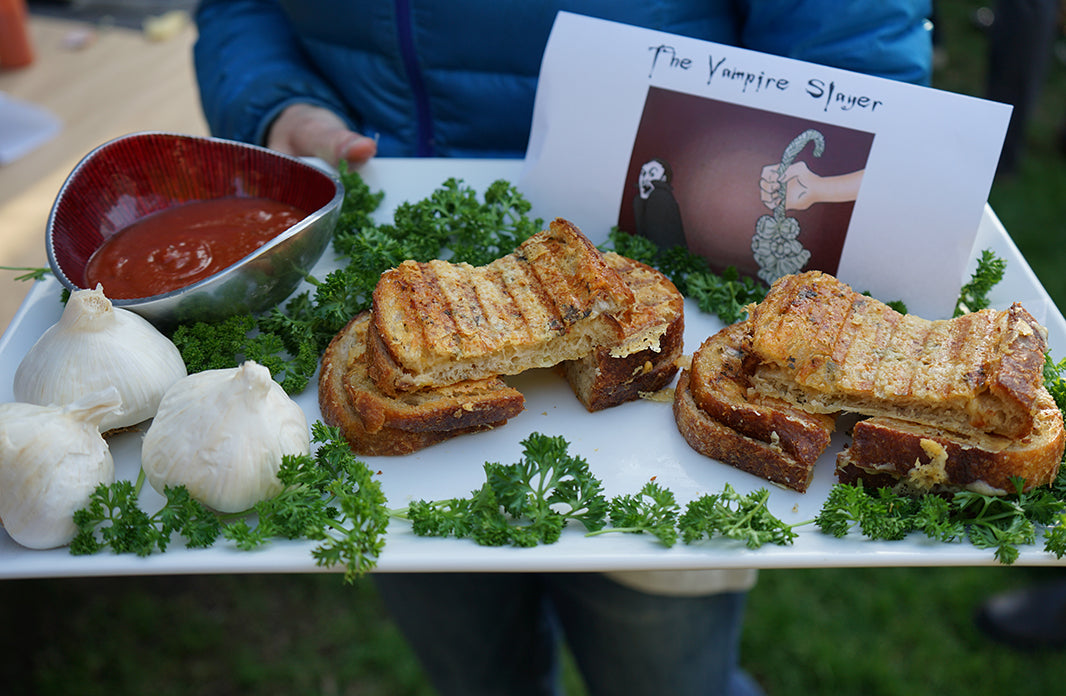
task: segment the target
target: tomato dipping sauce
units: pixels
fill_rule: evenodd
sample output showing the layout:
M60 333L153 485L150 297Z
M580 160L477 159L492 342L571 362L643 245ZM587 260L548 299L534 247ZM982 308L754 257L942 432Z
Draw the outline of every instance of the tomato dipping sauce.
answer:
M181 288L203 279L235 263L306 217L306 213L291 205L262 197L229 197L187 203L151 214L120 230L106 240L90 257L85 271L87 286L92 287L101 284L107 297L113 299L130 299L152 296Z

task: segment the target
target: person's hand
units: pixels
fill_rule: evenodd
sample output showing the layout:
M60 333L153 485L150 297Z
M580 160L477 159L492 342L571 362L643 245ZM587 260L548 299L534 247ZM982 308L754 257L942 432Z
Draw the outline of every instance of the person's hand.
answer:
M856 200L864 172L863 168L847 174L824 177L816 174L810 170L805 162L801 161L792 164L786 168L783 176L779 176L780 164L768 165L762 169L760 181L760 199L765 206L772 210L778 205L784 195L785 210L805 210L819 202L847 202Z
M766 207L772 209L778 205L783 194L785 198L785 209L790 210L805 210L818 201L811 195L812 189L821 178L809 170L805 162L800 161L789 166L785 171L783 176L779 176L780 164L768 165L762 169L760 184L760 199Z
M271 126L267 140L267 147L296 157L317 157L336 167L343 159L350 164L362 164L376 154L377 144L375 140L350 130L343 120L331 110L308 104L294 104L284 109Z

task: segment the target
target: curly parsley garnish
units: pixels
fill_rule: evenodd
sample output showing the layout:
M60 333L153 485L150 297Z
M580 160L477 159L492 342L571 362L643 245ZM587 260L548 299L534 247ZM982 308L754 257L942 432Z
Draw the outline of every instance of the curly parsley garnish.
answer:
M585 459L569 454L569 444L564 438L532 433L524 442L523 458L514 464L485 463L485 482L467 497L430 501L420 500L392 514L410 522L416 535L468 539L485 546L513 545L523 547L555 543L568 521L580 522L589 537L610 533L648 534L669 548L680 539L688 545L717 536L742 541L751 549L767 543L788 544L797 536L790 526L773 516L766 507L769 495L765 488L742 496L727 484L722 495L705 495L688 503L683 512L672 490L652 480L635 493L606 497L600 481L591 473Z
M948 542L966 539L979 548L994 549L995 560L1008 565L1017 560L1020 546L1035 544L1038 526L1047 528L1045 550L1060 559L1066 552L1066 532L1063 527L1066 510L1066 472L1060 472L1056 485L1023 492L1024 481L1014 478L1015 492L998 496L962 490L949 498L932 495L908 497L886 488L868 490L860 486L835 484L815 521L821 531L836 537L843 537L856 528L866 537L875 540L899 540L913 532L919 532L934 540Z
M996 256L991 250L985 248L977 261L977 266L970 279L960 290L960 294L955 307L954 316L958 317L964 314L981 310L989 307L989 292L1003 279L1006 268L1006 260Z
M139 493L144 481L143 472L135 484L125 479L96 487L87 506L73 514L78 531L70 547L73 555L93 554L109 548L115 553L133 553L143 557L166 550L173 537L184 538L186 548L205 548L214 544L221 535L243 550L261 547L274 539L306 539L319 542L312 552L317 565L328 567L343 565L348 583L373 568L383 548L385 531L389 520L387 504L379 483L364 463L355 457L338 430L317 422L312 425L313 441L320 445L312 455L284 455L278 477L285 487L280 494L260 502L243 514L218 514L192 498L184 486L166 487L164 506L151 515L140 508Z
M783 546L790 545L798 535L793 529L809 523L787 525L768 510L769 491L764 487L742 495L727 483L720 494L714 495L706 494L690 502L679 523L683 540L687 543L693 543L699 540L720 537L744 542L749 549L756 549L768 543Z
M609 512L611 527L591 532L589 536L607 532L646 533L655 537L666 547L674 546L678 538L677 524L680 508L672 491L653 481L648 481L637 494L624 494L614 497L609 503Z
M433 501L419 500L404 509L393 511L394 516L409 520L415 533L424 536L441 536L472 539L479 544L492 546L511 545L523 547L555 543L568 519L580 522L586 529L596 530L604 525L608 505L602 494L602 484L590 471L586 460L569 454L567 442L562 438L533 433L523 441L523 457L514 464L485 463L485 483L468 497Z

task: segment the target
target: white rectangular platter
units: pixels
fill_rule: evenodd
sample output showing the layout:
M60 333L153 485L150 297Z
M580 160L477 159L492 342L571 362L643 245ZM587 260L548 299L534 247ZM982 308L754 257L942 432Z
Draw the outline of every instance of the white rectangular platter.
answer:
M520 376L512 382L527 397L526 411L497 430L459 438L404 457L366 459L379 478L392 507L402 507L415 500L464 496L482 484L484 462L514 463L521 455L521 441L533 432L566 437L572 453L584 457L610 496L637 492L650 478L673 490L682 504L705 493L720 493L727 482L741 493L768 487L771 511L789 524L814 520L834 482L834 458L844 442L841 434L818 464L814 481L805 495L783 489L693 452L679 435L668 403L640 401L591 415L580 405L564 381L549 369ZM872 542L855 533L841 540L822 534L814 524L803 525L794 544L750 550L734 542L715 540L665 549L650 535L615 534L587 537L579 526L568 527L556 544L527 549L478 547L473 541L416 537L405 521L393 520L375 572L494 571L580 571L893 566L995 565L992 551L961 543L935 543L917 535L898 542ZM167 552L142 558L105 552L92 556L72 556L66 548L43 551L23 549L0 529L0 578L199 573L320 572L311 555L312 542L277 542L255 552L240 551L222 540L210 549L190 550L173 544ZM367 164L360 172L372 189L386 192L379 216L389 220L397 203L422 199L450 177L458 177L481 193L496 178L518 181L522 163L513 161L380 159ZM1052 354L1056 359L1066 356L1066 322L990 209L985 209L973 255L987 248L1008 261L1006 277L993 292L993 305L1000 308L1020 300L1049 330ZM24 354L61 313L59 282L50 277L36 283L0 341L0 402L12 401L12 377ZM118 477L134 479L139 468L140 432L131 432L111 440ZM721 326L719 320L687 304L685 342L689 353ZM1041 539L1035 545L1021 548L1020 565L1066 565L1044 550ZM321 418L314 384L296 398L311 423ZM163 500L146 485L141 500L147 510L156 510ZM326 257L313 274L323 276L334 263ZM540 217L566 216L566 211L534 210Z

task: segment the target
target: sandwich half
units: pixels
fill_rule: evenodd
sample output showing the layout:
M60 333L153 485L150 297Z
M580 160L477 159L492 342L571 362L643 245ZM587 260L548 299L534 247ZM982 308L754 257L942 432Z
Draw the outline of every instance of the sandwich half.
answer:
M783 398L809 411L833 412L848 411L870 416L893 417L946 429L994 444L994 437L1022 438L1032 429L1043 384L1042 368L1047 347L1047 331L1018 303L1003 311L984 310L949 320L928 320L895 311L883 303L860 294L832 276L818 271L783 277L772 286L765 299L751 309L752 347L759 361L752 378L757 391Z
M466 380L513 374L587 356L598 346L611 345L624 354L647 346L647 336L641 334L628 343L617 319L626 315L635 303L632 290L576 226L558 218L549 227L521 244L515 251L482 267L437 260L421 263L409 260L384 273L374 289L367 347L368 373L383 393L393 394L443 386Z
M719 461L799 492L807 491L817 461L829 444L835 423L833 415L808 412L784 400L755 393L751 388L750 371L754 365L750 344L750 323L741 322L726 327L710 337L694 352L690 367L680 377L675 391L674 414L680 433L695 450Z
M1004 438L993 448L952 432L890 418L878 417L861 420L853 426L851 443L837 456L837 479L844 483L861 483L871 487L889 487L912 493L949 493L968 490L988 495L998 495L1017 492L1011 478L1023 478L1025 491L1054 482L1065 450L1062 413L1046 390L1038 399L1033 428L1027 436L1013 440Z
M457 436L501 426L524 409L524 396L497 377L466 381L440 388L393 396L381 392L367 374L365 356L366 336L371 320L370 311L355 316L331 341L322 358L318 389L319 405L325 423L339 428L355 453L367 456L408 454Z
M690 370L681 377L675 399L675 414L681 432L696 451L794 489L804 491L815 461L827 446L837 414L847 413L860 418L851 429L852 441L837 457L837 477L840 482L893 487L918 494L971 490L1000 495L1015 490L1011 478L1023 478L1025 489L1048 484L1056 478L1064 452L1063 414L1042 383L1047 331L1018 303L1003 311L985 310L951 320L931 321L897 312L823 273L812 272L783 277L772 286L764 301L749 308L749 318L715 334L694 353Z
M634 306L622 316L611 315L619 325L618 333L625 337L625 355L617 355L616 345L597 346L588 356L562 363L561 369L576 396L590 412L606 409L662 389L672 382L678 370L678 360L682 357L684 341L684 298L671 281L659 271L647 265L612 252L606 252L604 257L610 267L619 273L634 295ZM644 336L645 346L629 353L639 336Z

